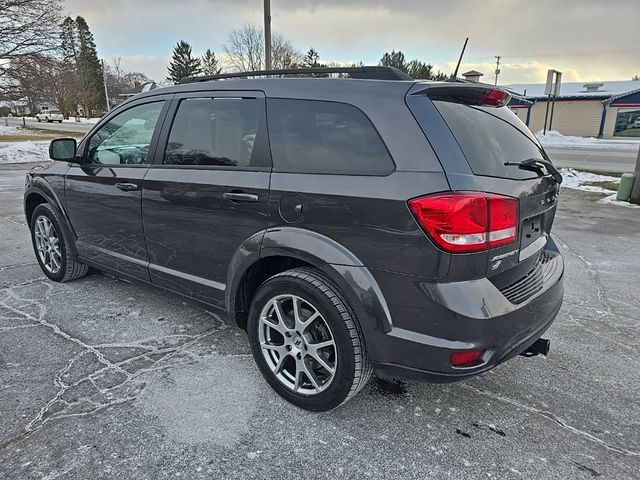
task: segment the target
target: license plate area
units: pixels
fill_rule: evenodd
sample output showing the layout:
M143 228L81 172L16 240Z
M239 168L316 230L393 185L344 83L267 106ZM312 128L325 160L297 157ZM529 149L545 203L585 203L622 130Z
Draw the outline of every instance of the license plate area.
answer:
M524 220L521 225L521 239L520 250L524 249L530 245L543 235L543 229L544 221L543 214L538 215Z

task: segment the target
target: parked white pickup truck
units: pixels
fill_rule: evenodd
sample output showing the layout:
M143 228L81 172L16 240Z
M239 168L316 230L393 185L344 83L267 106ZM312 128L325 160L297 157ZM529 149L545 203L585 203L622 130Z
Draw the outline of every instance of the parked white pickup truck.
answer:
M64 117L62 113L58 110L43 110L37 114L36 113L36 118L38 122L46 121L48 123L56 121L62 123Z

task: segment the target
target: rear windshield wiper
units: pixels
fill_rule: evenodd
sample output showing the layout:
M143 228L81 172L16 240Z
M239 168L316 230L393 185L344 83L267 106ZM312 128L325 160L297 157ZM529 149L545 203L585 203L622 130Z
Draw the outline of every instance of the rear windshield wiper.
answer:
M522 169L529 170L534 170L541 171L542 167L545 167L547 171L552 177L556 183L561 184L563 180L563 177L557 169L550 161L542 159L536 158L530 158L524 160L520 162L505 162L504 165L507 166L517 166Z

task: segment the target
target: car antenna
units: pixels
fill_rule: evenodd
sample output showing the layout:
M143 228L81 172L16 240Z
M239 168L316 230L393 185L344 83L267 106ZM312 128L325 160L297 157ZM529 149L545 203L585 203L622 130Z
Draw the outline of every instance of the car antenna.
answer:
M469 38L470 37L466 37L461 53L454 72L450 77L450 81L457 81L457 77L460 65L467 45Z

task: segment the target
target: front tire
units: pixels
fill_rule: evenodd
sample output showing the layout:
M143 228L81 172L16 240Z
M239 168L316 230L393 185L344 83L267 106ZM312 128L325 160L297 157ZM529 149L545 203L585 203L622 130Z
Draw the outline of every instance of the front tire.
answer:
M337 407L357 394L371 377L371 367L366 350L363 336L352 309L336 287L319 271L309 268L299 268L277 274L263 283L255 294L250 310L247 328L254 359L267 382L283 398L296 406L313 411L326 411Z
M77 279L86 275L89 267L77 261L70 247L71 239L65 238L60 211L46 202L36 207L31 217L30 227L33 247L38 262L44 274L50 279L57 282L65 282Z

